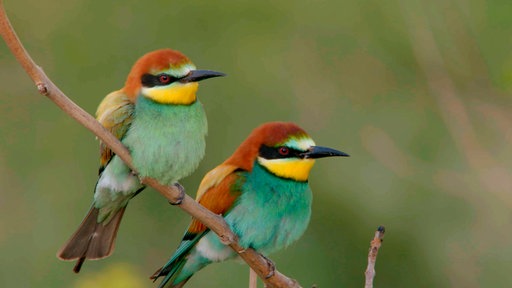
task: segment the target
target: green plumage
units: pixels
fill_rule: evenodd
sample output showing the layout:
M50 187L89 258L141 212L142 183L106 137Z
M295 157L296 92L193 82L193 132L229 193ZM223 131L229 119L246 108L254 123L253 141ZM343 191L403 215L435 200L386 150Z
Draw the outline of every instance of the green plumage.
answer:
M122 141L130 151L133 159L133 164L141 178L150 176L156 179L162 184L171 185L180 179L192 173L197 167L204 155L205 145L205 136L207 132L207 120L201 103L197 101L190 105L163 105L139 95L136 103L132 123L130 127ZM107 166L99 180L96 189L94 207L100 209L98 222L108 222L120 208L126 206L129 200L142 188L137 177L131 174L131 170L115 155L112 160Z
M312 193L308 183L309 172L318 158L337 156L349 156L345 153L328 147L317 146L304 130L292 123L282 122L265 123L254 129L229 158L206 174L201 182L196 199L202 205L214 213L222 215L229 227L238 237L238 243L245 248L251 248L264 255L277 251L296 241L306 231L311 215ZM206 226L193 219L177 250L168 262L151 276L152 279L164 277L159 287L181 288L194 273L211 263L223 261L238 256L236 252L222 243L216 234L208 230Z
M244 247L250 247L265 255L281 249L294 242L303 234L308 225L311 213L312 193L307 182L300 182L275 176L256 162L251 173L245 172L241 176L246 179L242 187L242 192L235 205L225 219L237 235L241 235L239 244Z
M145 188L140 184L139 177L152 177L158 180L161 184L172 185L182 178L192 173L197 167L204 154L207 129L207 120L201 103L197 101L189 105L166 105L157 103L140 95L135 105L127 102L111 115L114 123L127 123L127 118L131 124L128 128L120 125L119 129L127 129L122 141L130 151L133 159L133 164L140 175L134 175L130 169L124 164L120 158L114 155L101 171L100 177L96 185L93 204L91 210L79 228L64 247L58 252L58 257L66 260L79 259L74 269L77 273L85 259L97 259L109 256L113 249L118 227L125 209L130 199Z
M135 112L135 118L123 142L130 150L134 165L138 171L140 177L150 176L157 179L161 184L170 185L182 178L191 174L197 167L200 161L204 157L205 145L205 138L207 131L207 119L202 105L198 100L190 105L162 105L143 97L138 97Z
M237 172L239 179L231 187L242 192L229 212L224 217L231 229L239 238L239 244L243 247L252 248L265 255L283 248L296 241L305 231L309 222L311 213L312 193L307 182L301 182L277 177L256 162L252 171ZM235 252L229 247L221 243L217 235L210 231L197 235L194 239L183 242L171 259L161 270L160 275L166 275L159 288L164 287L168 283L172 283L171 287L185 281L200 269L212 262L222 261L236 256Z
M205 152L205 138L207 131L207 121L202 105L197 99L198 81L226 75L219 72L208 70L198 70L188 58L178 51L170 49L159 49L145 54L135 62L126 80L124 87L107 95L100 103L96 112L97 120L129 149L132 156L134 171L126 166L105 143L100 142L100 175L96 184L93 203L89 212L76 231L58 253L57 257L63 260L78 260L74 270L78 273L85 259L99 259L109 256L113 250L115 240L121 219L129 200L145 188L140 182L141 178L149 177L154 178L162 185L172 185L182 178L191 174L197 167Z

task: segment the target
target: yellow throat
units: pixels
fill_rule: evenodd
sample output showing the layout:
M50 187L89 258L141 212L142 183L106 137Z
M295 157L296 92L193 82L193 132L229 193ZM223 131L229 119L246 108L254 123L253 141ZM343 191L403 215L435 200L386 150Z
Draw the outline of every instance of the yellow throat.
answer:
M316 161L313 159L299 159L295 158L277 159L265 159L261 157L258 157L258 162L267 169L274 174L279 177L292 179L296 181L307 181L309 176L310 171Z
M190 105L196 101L196 93L198 89L198 82L192 82L188 83L174 83L168 86L157 86L149 88L144 86L140 92L146 97L158 103L164 104L185 105Z

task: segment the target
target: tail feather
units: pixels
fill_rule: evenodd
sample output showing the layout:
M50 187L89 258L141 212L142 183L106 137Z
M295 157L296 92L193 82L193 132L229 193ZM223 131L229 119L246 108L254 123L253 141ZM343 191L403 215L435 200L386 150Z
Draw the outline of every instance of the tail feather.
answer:
M65 245L61 248L57 254L57 257L62 260L78 260L73 270L77 274L80 270L82 265L86 259L92 260L104 258L110 256L114 249L118 229L126 207L122 208L116 212L115 216L106 224L97 222L99 211L99 209L92 206L87 215L80 225L78 229L71 237Z
M194 273L204 267L207 263L197 265L190 271L183 271L184 266L189 260L189 256L192 250L201 238L209 232L209 229L198 234L194 234L189 240L182 240L176 252L166 264L155 272L150 278L155 281L160 277L166 276L159 285L158 288L168 287L173 288L180 288L191 278ZM174 284L177 279L178 283Z
M171 288L182 287L190 278L190 277L180 282L175 285L173 285L174 280L176 279L186 262L187 261L182 261L175 264L159 285L158 288L170 287ZM159 276L163 276L164 275L159 275L161 271L160 270L156 272L149 278L154 280L155 281Z
M79 273L82 266L86 259L85 257L82 257L78 259L73 269L73 272L78 273Z

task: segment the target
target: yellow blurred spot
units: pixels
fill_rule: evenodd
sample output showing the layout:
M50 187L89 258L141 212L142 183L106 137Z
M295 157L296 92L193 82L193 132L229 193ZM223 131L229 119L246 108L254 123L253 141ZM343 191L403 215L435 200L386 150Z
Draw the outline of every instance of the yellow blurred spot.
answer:
M134 288L147 287L149 280L138 272L135 267L126 263L116 263L109 266L102 271L89 274L88 277L83 277L78 280L74 286L76 288Z

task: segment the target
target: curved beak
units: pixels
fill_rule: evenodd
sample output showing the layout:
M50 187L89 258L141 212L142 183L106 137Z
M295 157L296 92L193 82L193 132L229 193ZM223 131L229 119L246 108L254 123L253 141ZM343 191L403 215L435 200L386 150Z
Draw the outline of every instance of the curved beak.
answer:
M320 158L336 156L348 157L349 156L347 153L330 148L326 147L318 146L312 146L308 151L300 154L301 157L306 159L309 158L313 159Z
M196 82L210 78L217 77L226 76L226 74L219 72L207 70L192 70L188 75L178 80L182 83Z

